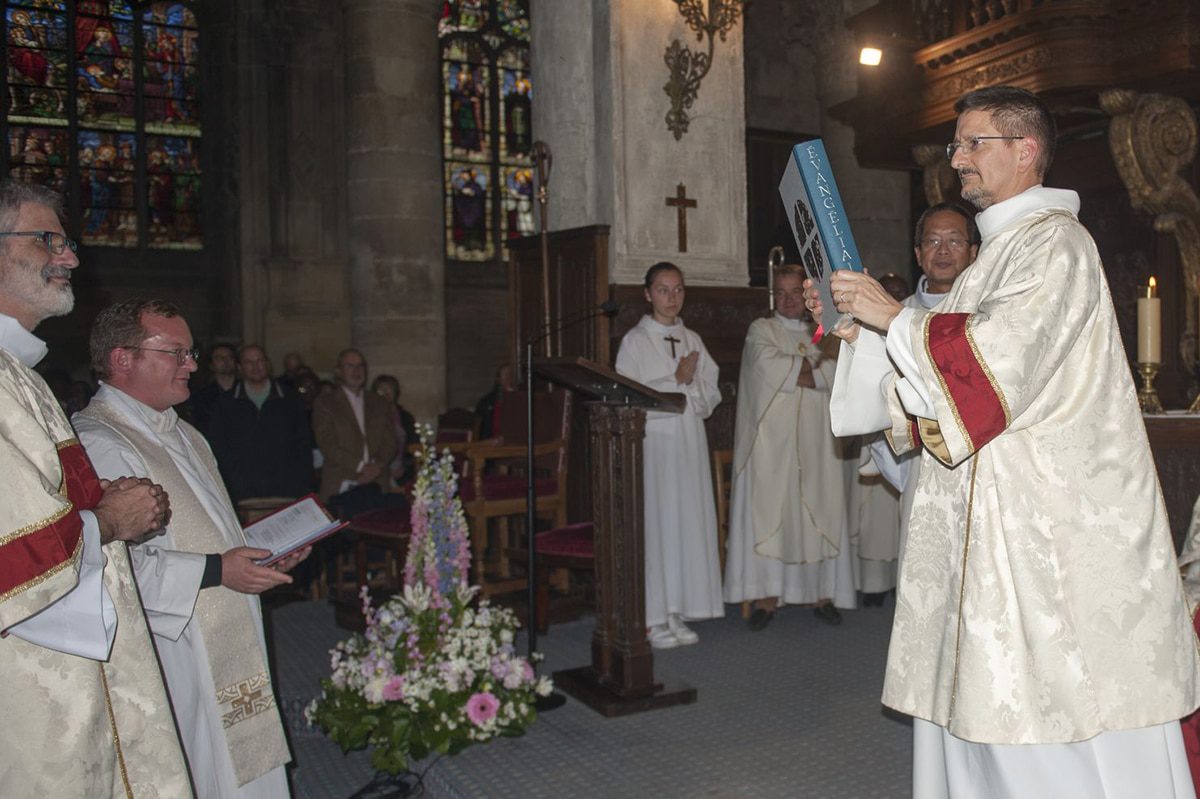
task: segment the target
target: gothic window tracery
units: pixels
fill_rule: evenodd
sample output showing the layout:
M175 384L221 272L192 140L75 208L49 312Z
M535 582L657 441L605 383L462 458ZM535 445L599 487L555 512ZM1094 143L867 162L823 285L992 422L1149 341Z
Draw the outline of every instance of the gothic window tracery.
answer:
M69 229L84 245L199 250L203 241L200 219L200 184L199 32L192 4L178 0L75 0L10 0L5 3L6 112L1 123L8 146L2 157L5 172L19 179L51 186L67 197Z
M507 239L533 234L532 92L529 49L529 17L527 0L446 0L438 26L441 56L443 156L446 256L454 260L483 262L503 259Z

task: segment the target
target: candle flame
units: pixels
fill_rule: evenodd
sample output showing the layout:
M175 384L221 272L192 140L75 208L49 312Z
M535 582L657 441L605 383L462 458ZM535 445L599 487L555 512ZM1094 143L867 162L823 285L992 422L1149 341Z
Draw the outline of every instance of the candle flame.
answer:
M1149 287L1153 290L1156 286L1156 281L1155 277L1151 276L1149 279Z

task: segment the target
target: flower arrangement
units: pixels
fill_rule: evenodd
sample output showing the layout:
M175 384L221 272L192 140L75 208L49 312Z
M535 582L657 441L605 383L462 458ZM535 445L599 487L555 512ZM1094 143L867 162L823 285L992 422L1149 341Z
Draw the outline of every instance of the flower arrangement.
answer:
M455 754L469 745L499 736L519 736L535 718L534 701L552 692L550 679L537 677L530 663L514 651L514 637L518 622L510 610L491 606L486 599L474 603L478 588L467 585L470 551L451 453L436 454L430 442L431 430L422 430L422 445L411 515L411 532L403 592L373 610L366 585L360 593L367 631L338 644L332 652L332 675L322 682L322 695L307 708L307 717L347 751L373 745L372 762L376 768L396 775L407 768L410 758L419 760L431 753Z

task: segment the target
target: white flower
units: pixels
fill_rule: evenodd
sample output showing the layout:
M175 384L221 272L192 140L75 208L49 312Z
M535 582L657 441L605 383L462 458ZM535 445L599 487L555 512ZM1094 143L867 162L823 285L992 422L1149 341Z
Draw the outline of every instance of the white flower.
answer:
M379 704L383 702L383 690L388 678L380 676L370 680L363 686L363 696L370 704Z

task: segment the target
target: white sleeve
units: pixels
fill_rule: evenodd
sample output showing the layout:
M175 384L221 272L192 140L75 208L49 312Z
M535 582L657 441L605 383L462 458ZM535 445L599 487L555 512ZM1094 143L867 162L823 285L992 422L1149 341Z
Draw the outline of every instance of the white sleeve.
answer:
M804 362L807 358L805 356L793 357L793 364L784 380L780 389L784 393L790 394L796 392L800 388L797 384ZM817 378L817 372L814 366L812 373L814 377L815 382Z
M166 539L160 537L129 548L130 559L150 629L153 634L175 640L181 635L191 617L203 575L206 555L173 550L163 546L164 539L169 541L170 525ZM113 434L106 428L78 418L76 424L77 433L88 454L99 477L112 480L122 476L148 477L149 471L141 457L127 442Z
M891 420L883 388L896 371L888 357L884 340L881 336L863 328L854 344L841 343L830 400L831 423L833 434L838 437L879 432L891 428Z
M905 308L895 318L891 324L886 340L887 353L892 357L902 376L898 378L895 385L897 393L906 411L913 416L929 419L937 419L931 395L922 377L914 352L911 332L912 318L916 309Z
M912 453L907 453L903 456L898 456L892 451L885 438L881 436L869 444L869 450L871 458L883 478L899 492L903 492L911 466Z
M100 661L108 659L117 628L117 616L114 605L103 583L103 573L106 560L100 540L98 521L92 511L80 511L83 543L78 582L75 588L33 616L9 628L7 632L33 644L69 654Z
M167 549L148 543L130 547L130 556L149 626L153 634L176 641L183 633L192 616L199 593L207 558L206 554Z

